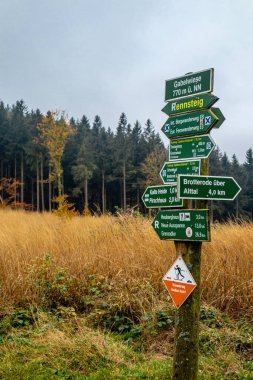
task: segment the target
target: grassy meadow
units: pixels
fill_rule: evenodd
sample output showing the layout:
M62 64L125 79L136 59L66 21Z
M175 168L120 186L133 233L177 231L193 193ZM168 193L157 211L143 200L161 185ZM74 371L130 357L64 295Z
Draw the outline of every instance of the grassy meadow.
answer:
M151 221L146 218L104 216L100 217L75 217L70 220L46 213L42 214L1 210L0 215L1 219L0 240L0 345L0 379L7 379L148 379L168 379L171 369L175 310L161 279L173 262L176 254L173 242L159 240L151 225ZM203 243L202 268L202 297L200 347L200 379L253 379L253 343L252 339L253 291L253 224L243 222L238 224L232 223L212 225L212 243Z

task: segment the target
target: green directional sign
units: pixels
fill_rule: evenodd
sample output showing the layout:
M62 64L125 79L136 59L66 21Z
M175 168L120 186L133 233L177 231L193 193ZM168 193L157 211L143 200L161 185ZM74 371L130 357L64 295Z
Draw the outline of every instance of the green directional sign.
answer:
M208 210L190 210L163 210L158 213L153 222L152 225L154 229L160 238L166 240L179 240L202 241L210 241L210 230L209 221Z
M178 199L177 196L177 186L175 185L161 185L157 186L151 186L146 189L142 197L142 200L146 208L151 208L175 207L179 207L183 206L183 201Z
M207 158L214 149L216 145L210 136L207 134L203 135L181 139L174 139L170 140L169 151L169 160L180 160L196 158Z
M184 199L192 199L190 198L199 199L224 200L234 200L241 190L241 188L236 181L232 177L208 176L198 176L178 175L178 197Z
M214 103L218 101L219 98L213 95L206 93L204 94L200 94L200 95L187 98L184 98L168 102L162 110L162 111L168 115L171 115L185 113L198 110L206 109L211 107Z
M180 174L199 175L200 173L200 160L190 160L192 161L169 162L165 162L160 173L160 175L162 179L164 184L169 184L176 183L177 181L177 175Z
M165 101L168 101L180 98L213 91L213 79L214 71L211 67L211 69L206 70L188 74L183 76L171 79L166 81L165 92Z
M171 139L181 137L206 133L213 127L218 120L216 116L209 110L201 110L203 111L198 111L187 114L184 114L175 116L171 116L163 126L162 130L167 137Z
M225 118L220 109L215 107L212 107L211 110L215 115L218 119L218 121L215 125L214 128L218 128L217 129L222 125L225 120Z

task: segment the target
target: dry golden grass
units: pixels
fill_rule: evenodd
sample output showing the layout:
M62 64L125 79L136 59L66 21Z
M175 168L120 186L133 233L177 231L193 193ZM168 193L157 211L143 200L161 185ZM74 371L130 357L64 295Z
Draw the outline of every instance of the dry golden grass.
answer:
M146 309L155 305L157 301L156 294L161 294L166 299L166 292L163 288L162 278L175 258L175 248L173 242L159 240L148 219L128 217L124 218L116 218L108 216L100 217L76 217L70 220L62 219L50 214L43 214L7 211L1 211L0 248L0 291L2 304L19 305L25 302L39 302L35 283L31 279L31 273L38 269L38 257L51 256L57 268L63 268L70 277L75 279L75 283L85 283L88 275L100 275L110 280L123 304L131 308ZM252 313L253 245L253 224L248 223L236 224L230 223L223 225L215 225L212 229L212 242L203 244L202 276L203 298L207 303L233 313Z

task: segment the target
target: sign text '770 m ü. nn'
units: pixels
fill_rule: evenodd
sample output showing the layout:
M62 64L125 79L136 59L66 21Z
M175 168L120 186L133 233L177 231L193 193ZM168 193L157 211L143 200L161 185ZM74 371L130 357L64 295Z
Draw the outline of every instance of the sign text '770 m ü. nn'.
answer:
M187 74L183 76L171 79L166 81L165 90L165 101L168 102L168 101L180 98L213 91L213 74L214 70L212 68L207 70Z

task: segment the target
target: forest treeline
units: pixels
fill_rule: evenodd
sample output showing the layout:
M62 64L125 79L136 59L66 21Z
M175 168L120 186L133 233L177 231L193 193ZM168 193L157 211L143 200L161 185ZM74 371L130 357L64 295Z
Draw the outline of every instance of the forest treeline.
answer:
M159 174L164 162L168 160L168 152L149 118L143 127L137 120L132 126L127 120L127 116L123 113L119 116L118 124L112 128L103 126L100 116L95 116L94 121L90 122L85 115L81 119L67 118L62 114L56 126L58 134L54 131L53 139L48 139L47 125L52 114L43 115L38 109L29 111L22 99L11 106L6 105L0 101L0 197L2 206L9 197L12 207L25 207L32 210L43 211L58 207L53 201L58 194L61 186L61 194L67 194L69 202L74 203L77 210L81 212L89 209L94 212L100 213L109 212L113 213L119 209L125 210L130 208L143 212L147 212L142 204L141 197L147 185L162 184ZM225 220L232 217L247 219L253 219L253 153L251 147L246 152L244 164L239 163L235 153L230 160L226 154L217 149L210 155L210 175L233 176L243 189L235 201L213 201L210 207L213 220ZM61 166L57 169L57 158ZM63 144L56 144L60 139Z

